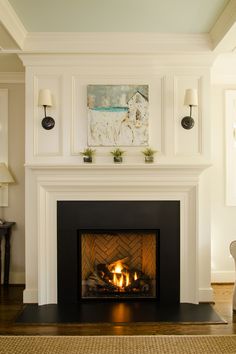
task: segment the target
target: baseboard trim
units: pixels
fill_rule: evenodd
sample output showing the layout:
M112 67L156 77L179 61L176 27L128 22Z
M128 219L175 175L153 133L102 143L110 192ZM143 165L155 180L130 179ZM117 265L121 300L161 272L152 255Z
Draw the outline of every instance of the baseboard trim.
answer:
M211 276L211 282L214 283L234 283L235 281L235 271L212 271Z

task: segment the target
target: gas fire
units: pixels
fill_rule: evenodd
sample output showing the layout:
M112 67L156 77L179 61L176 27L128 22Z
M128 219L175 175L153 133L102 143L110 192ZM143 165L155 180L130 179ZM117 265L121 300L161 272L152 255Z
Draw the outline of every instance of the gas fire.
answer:
M113 276L112 283L120 289L123 289L131 284L130 278L132 278L135 280L139 279L138 278L137 273L136 271L133 275L131 274L126 270L121 262L117 262L113 270L112 269Z

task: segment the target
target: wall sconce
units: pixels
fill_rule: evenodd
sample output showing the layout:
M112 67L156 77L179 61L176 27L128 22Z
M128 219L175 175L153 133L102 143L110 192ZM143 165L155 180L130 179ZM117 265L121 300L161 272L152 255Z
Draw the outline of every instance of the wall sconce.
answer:
M185 116L181 121L181 124L184 129L188 129L188 130L193 128L194 124L195 123L193 118L192 117L192 107L194 106L198 106L198 99L197 90L195 89L187 89L185 93L184 104L184 105L188 105L190 108L190 114L189 116Z
M52 95L50 90L48 89L41 89L39 93L38 102L39 105L44 107L44 113L45 117L43 118L41 123L43 128L47 130L48 130L52 129L55 125L55 121L52 117L48 116L47 117L46 109L47 107L51 107L52 105Z
M0 163L0 189L5 185L16 182L14 180L14 179L8 169L5 163ZM0 217L0 225L5 223L3 222L5 222L3 217L3 215L1 219Z

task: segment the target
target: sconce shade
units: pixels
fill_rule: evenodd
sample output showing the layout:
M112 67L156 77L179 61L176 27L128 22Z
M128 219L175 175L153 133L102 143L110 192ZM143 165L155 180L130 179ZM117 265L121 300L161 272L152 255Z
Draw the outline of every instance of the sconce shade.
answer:
M41 106L52 106L52 95L50 90L48 89L42 89L39 91L38 104Z
M198 97L197 90L195 89L186 89L184 101L184 105L191 106L198 106Z
M14 180L5 163L0 163L0 185L2 184L6 184L13 183L14 181Z

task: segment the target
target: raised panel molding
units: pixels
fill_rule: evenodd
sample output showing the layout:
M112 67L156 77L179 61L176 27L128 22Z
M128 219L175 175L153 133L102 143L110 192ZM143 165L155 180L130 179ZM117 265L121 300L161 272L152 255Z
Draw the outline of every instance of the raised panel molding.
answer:
M236 178L236 90L226 90L225 95L225 132L226 154L226 176L225 180L226 184L225 186L226 192L226 205L231 206L236 206L236 186L235 182Z
M41 157L58 156L62 154L62 113L61 108L63 104L62 99L62 75L58 74L44 74L39 75L35 75L33 78L34 94L34 115L33 113L34 119L34 157ZM44 116L44 112L43 107L38 105L38 98L39 90L46 88L51 90L53 98L53 106L47 108L47 115L52 116L55 120L55 127L51 130L46 130L42 127L41 122Z
M203 78L200 76L187 76L174 76L174 109L173 113L174 141L174 154L179 157L184 156L195 156L203 154L202 137L202 87L203 83L202 82ZM198 93L198 107L193 107L192 114L193 119L194 117L195 124L193 128L189 130L184 129L181 125L181 121L183 117L188 116L190 112L189 106L184 106L184 102L185 90L189 88L197 89Z
M150 88L150 139L149 146L157 150L156 161L161 164L210 164L210 134L209 95L210 71L208 66L197 67L189 65L185 67L183 61L181 68L178 63L174 66L160 66L159 56L129 55L57 55L27 56L21 56L26 68L26 117L27 121L26 140L26 163L45 163L56 164L60 163L71 164L83 164L80 152L87 144L87 97L86 88L88 84L148 84ZM48 114L53 116L56 120L56 127L49 132L40 127L43 116L43 110L37 103L39 88L50 88L57 101L56 106L48 109ZM193 109L196 124L192 131L185 131L180 124L182 116L189 113L188 107L183 106L184 90L189 87L198 87L199 95L199 107ZM124 164L143 163L142 147L127 147ZM109 153L110 149L106 147L98 147L96 153L95 164L113 163Z

